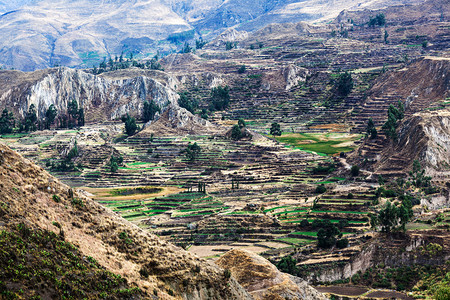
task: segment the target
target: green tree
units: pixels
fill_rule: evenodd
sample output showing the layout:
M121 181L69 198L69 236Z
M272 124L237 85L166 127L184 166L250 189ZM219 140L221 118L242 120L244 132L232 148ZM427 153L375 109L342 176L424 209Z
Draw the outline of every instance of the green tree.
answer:
M388 42L388 39L389 35L386 29L384 32L384 41L387 45Z
M78 156L79 152L77 144L77 143L75 140L74 146L68 153L66 157L67 160L69 161Z
M186 109L192 113L195 113L195 111L198 107L198 102L196 99L192 99L188 94L187 92L182 92L184 93L179 93L180 98L178 99L178 103L180 107L182 107Z
M327 220L329 222L324 222L324 223L317 233L318 245L321 248L329 248L335 245L337 241L337 237L343 236L342 235L342 234L336 226L332 224Z
M208 43L202 39L198 40L196 40L196 49L201 49Z
M31 104L25 118L24 123L24 127L26 132L35 131L37 130L37 115L36 111L35 106L34 104Z
M233 50L231 49L236 48L237 44L237 42L234 42L234 43L230 41L227 41L225 47L227 51L229 50Z
M431 186L431 180L432 178L428 176L425 176L425 169L422 169L420 162L418 160L414 160L413 165L412 171L409 172L411 179L413 185L418 188Z
M153 102L155 101L151 100L150 102L146 101L144 101L143 115L142 118L144 122L150 122L148 121L154 120L156 113L161 111L158 105Z
M271 124L270 133L271 135L276 136L281 136L282 133L281 130L280 124L279 124L275 122Z
M76 100L74 99L72 99L68 104L68 112L69 116L68 125L69 128L72 128L76 126L76 121L78 118L79 109L78 108L78 104Z
M370 216L370 221L372 228L376 228L381 225L381 231L387 233L397 230L401 230L405 231L407 222L413 217L412 205L409 199L405 198L400 205L393 204L389 200L378 213Z
M211 92L211 105L213 110L223 110L227 108L228 108L230 99L229 91L229 87L228 86L222 87L223 86L219 86L217 87L212 89Z
M77 123L78 121L78 126L84 126L85 124L85 120L84 109L82 108L80 108L78 112Z
M342 97L346 97L350 93L353 88L354 83L351 74L347 71L344 73L340 74L339 78L336 85L337 91L338 96Z
M282 272L294 275L297 275L298 271L298 267L296 266L297 262L296 261L291 255L287 255L282 258L281 259L276 265L277 268Z
M47 110L45 116L46 114L45 121L45 127L46 129L50 129L50 128L57 116L57 111L54 105L52 103Z
M246 67L247 66L243 65L239 67L238 72L240 74L242 74L246 72Z
M351 175L354 177L358 176L360 172L360 170L359 166L355 165L354 164L351 168Z
M246 125L246 124L244 119L240 118L238 121L238 125L240 129L241 127L241 129L247 126Z
M369 20L368 25L371 27L380 26L384 26L386 23L385 15L382 13L379 14Z
M190 161L194 161L197 159L201 152L201 149L199 145L195 142L194 144L189 143L187 147L184 151L187 159Z
M113 155L112 155L110 159L110 161L108 165L112 173L116 173L118 171L119 167L123 162L123 156L121 155L117 157Z
M390 109L388 111L388 118L386 122L387 123L384 123L382 128L387 137L388 137L395 141L397 140L397 117L395 116L395 112ZM392 104L390 105L393 107L394 107Z
M190 43L186 42L185 43L182 50L181 49L181 53L188 53L192 52L193 49L192 48L189 44Z
M240 140L243 136L242 130L239 125L234 125L232 129L231 136L232 139L235 140Z
M369 118L366 130L366 136L370 138L371 139L373 139L377 137L377 133L378 134L373 121L372 118Z
M131 136L135 134L138 129L138 126L136 125L136 121L134 117L131 117L128 113L122 117L121 121L125 123L125 131L127 135Z
M15 122L14 117L12 112L10 112L5 108L2 113L1 117L0 118L0 134L3 134L12 133L15 125Z

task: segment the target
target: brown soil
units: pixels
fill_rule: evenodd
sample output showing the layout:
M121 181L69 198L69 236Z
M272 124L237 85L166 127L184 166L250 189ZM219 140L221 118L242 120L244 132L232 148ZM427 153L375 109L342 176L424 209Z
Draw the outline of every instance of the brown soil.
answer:
M369 289L365 287L355 287L337 286L333 286L325 287L319 286L314 288L323 293L327 293L345 296L358 296L363 294L370 290Z
M410 297L405 294L399 292L391 291L374 291L376 292L372 292L365 296L372 298L393 299L391 298L407 300L412 300L415 298Z

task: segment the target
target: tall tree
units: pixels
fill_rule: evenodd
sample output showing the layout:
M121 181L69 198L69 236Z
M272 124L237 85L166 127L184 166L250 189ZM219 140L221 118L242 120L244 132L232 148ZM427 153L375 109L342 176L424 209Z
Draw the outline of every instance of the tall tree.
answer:
M12 112L10 112L5 108L2 113L1 117L0 118L0 134L11 133L12 133L15 125L15 122L14 117Z
M377 137L377 131L376 129L373 121L372 118L369 118L366 131L366 136L370 137L370 139L373 139Z
M78 104L76 100L74 99L72 99L68 104L68 112L69 116L68 125L69 128L72 128L76 126L76 122L78 118L79 109L78 108Z
M122 116L122 122L126 123L125 124L125 131L127 135L131 136L135 134L138 129L138 126L136 125L136 121L134 117L132 117L127 113L126 115Z
M336 85L338 96L342 97L346 97L351 91L353 88L353 80L351 74L347 71L344 73L340 74L339 78Z
M156 113L161 111L158 105L153 102L155 101L151 100L150 102L146 101L144 103L143 114L142 118L144 122L148 122L152 120L154 120Z
M34 104L31 104L25 118L24 123L25 130L26 132L35 131L37 130L37 116L36 109Z
M211 105L213 110L223 110L227 108L228 108L230 99L229 91L229 87L228 86L222 87L223 86L219 86L217 87L212 89L211 92Z
M45 119L45 127L46 129L50 129L50 128L57 116L57 111L54 105L52 103L47 110L46 112Z
M275 122L271 124L270 133L271 135L276 136L281 136L282 132L281 129L280 124L279 124Z

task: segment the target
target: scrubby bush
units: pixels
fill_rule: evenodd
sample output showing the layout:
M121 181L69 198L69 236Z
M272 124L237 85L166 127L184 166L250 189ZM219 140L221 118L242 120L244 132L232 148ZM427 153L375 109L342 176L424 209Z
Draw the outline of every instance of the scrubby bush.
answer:
M336 243L336 247L340 249L346 248L348 246L349 242L347 238L342 238L344 239L339 239Z
M324 184L321 184L317 186L315 190L315 193L322 194L326 192L327 190L327 189Z

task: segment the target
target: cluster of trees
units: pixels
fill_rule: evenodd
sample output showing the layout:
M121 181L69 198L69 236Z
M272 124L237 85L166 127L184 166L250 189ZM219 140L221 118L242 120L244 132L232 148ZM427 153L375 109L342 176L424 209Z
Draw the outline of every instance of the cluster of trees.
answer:
M116 156L112 155L109 162L108 167L109 167L111 172L114 173L115 173L118 171L119 167L119 165L122 165L123 161L123 157L122 155Z
M75 167L74 159L79 156L79 151L78 146L76 140L74 144L74 145L63 159L59 160L52 160L47 162L46 165L52 169L53 171L64 172L72 171L76 171L82 167L80 165Z
M335 86L337 92L337 96L343 98L347 97L353 88L354 84L353 79L351 75L348 71L345 72L339 75L338 79Z
M187 147L183 152L184 152L187 159L192 162L193 161L195 161L199 156L201 152L201 149L199 145L195 142L194 144L189 143Z
M339 103L349 95L352 90L354 86L354 82L352 76L350 72L346 71L346 72L338 74L337 78L331 81L333 85L332 92L325 101L324 105L328 107L332 106Z
M382 232L388 233L401 230L404 231L406 230L405 226L411 219L413 217L412 204L408 197L403 197L402 203L396 202L392 203L388 200L386 203L378 213L370 215L370 223L372 228L376 229L380 227Z
M188 93L186 92L181 92L183 93L179 93L180 98L178 99L178 103L180 107L184 108L194 114L195 112L198 108L199 104L197 99L190 97Z
M80 126L84 126L85 122L84 112L83 108L78 108L78 104L76 100L74 99L69 102L68 107L68 115L62 115L60 121L61 122L60 127L65 128L65 127L72 128L76 127L77 125Z
M234 49L232 48L237 48L238 42L235 42L227 41L225 47L227 51L230 50Z
M246 136L245 128L246 126L244 119L242 119L242 118L238 120L238 124L233 126L231 133L231 138L234 140L239 140Z
M159 106L152 100L149 101L144 101L143 108L143 112L141 117L142 121L146 123L150 121L154 120L156 113L162 112ZM132 136L133 135L140 130L140 129L136 122L136 118L131 116L127 113L121 117L121 121L125 124L125 132L128 136Z
M123 52L118 58L117 54L114 59L111 57L107 60L105 56L104 60L99 64L98 68L97 65L93 67L92 73L96 75L109 71L112 71L122 69L126 69L132 67L137 67L143 69L164 70L159 61L159 55L157 54L151 59L145 62L141 61L135 60L132 53L130 53L128 58L124 57Z
M12 133L14 129L15 125L15 121L14 116L12 112L10 112L5 108L2 113L1 117L0 118L0 134L5 134Z
M271 135L276 136L281 136L282 134L281 128L279 123L275 122L271 124L270 133Z
M59 128L73 128L77 126L84 126L85 123L84 108L78 108L78 104L76 100L71 100L68 105L68 109L67 114L61 114L58 119L58 112L55 106L51 104L46 111L45 116L42 120L38 119L35 105L31 104L23 120L16 121L14 115L5 108L2 112L0 119L0 134L4 134L11 133L15 131L22 132L30 132L43 129L50 129L57 119L59 121Z
M391 103L388 109L388 118L386 122L382 127L382 128L386 135L388 137L395 141L397 140L397 135L396 130L398 126L398 121L403 119L404 117L404 107L403 103L399 100L396 107L393 105Z
M150 102L146 101L144 101L143 114L142 118L145 123L154 120L156 113L160 113L161 111L160 107L157 104L156 105L152 99Z
M194 48L190 46L189 42L186 41L183 46L183 47L180 52L181 53L190 53L194 51ZM195 41L195 49L201 49L208 43L202 39L200 39Z
M230 97L229 92L229 88L228 86L222 87L223 86L219 86L217 87L212 89L211 92L211 99L210 110L214 111L218 111L223 110L229 107Z
M386 19L384 14L382 12L374 17L370 18L368 25L371 27L380 26L384 26L386 23Z
M121 119L124 124L125 122L125 133L129 136L131 136L135 134L139 129L138 125L136 124L136 120L133 116L132 118L128 113L121 118Z
M251 44L250 47L251 50L258 49L258 48L261 49L265 46L264 45L262 42L259 42L255 44Z

